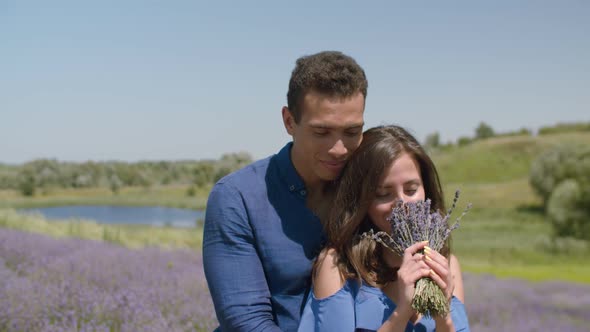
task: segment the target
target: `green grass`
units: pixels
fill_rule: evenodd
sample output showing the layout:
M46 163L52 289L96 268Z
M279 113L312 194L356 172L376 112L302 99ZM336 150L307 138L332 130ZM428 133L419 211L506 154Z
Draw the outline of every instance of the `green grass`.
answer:
M50 235L57 238L79 238L109 242L132 248L154 247L169 248L186 248L201 251L202 243L202 228L184 228L160 227L141 225L116 225L98 224L92 221L78 220L48 221L41 216L19 214L12 209L0 209L0 227Z

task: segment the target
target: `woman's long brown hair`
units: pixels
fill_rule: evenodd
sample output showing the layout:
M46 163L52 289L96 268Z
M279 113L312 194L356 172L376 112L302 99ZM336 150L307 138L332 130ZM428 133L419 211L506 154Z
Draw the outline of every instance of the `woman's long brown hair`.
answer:
M404 152L409 154L419 164L421 178L424 186L426 198L430 198L433 210L445 211L442 190L437 172L433 162L415 138L402 127L390 125L371 128L364 133L362 142L347 163L338 182L333 206L329 218L324 221L324 227L327 237L327 246L336 250L338 254L337 264L342 275L348 278L361 279L372 285L381 284L396 278L396 272L385 264L382 253L385 249L370 239L361 237L361 234L375 227L367 215L369 206L375 197L376 190L383 176L397 158ZM449 253L449 247L447 242L441 253L448 257Z

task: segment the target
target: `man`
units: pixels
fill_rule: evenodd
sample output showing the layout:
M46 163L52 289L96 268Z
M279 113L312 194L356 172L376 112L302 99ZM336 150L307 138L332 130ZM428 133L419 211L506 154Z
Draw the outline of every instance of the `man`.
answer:
M324 237L320 219L327 215L331 203L327 189L330 183L338 177L347 159L361 142L367 82L363 69L351 58L339 52L322 52L298 59L289 83L288 106L282 109L283 123L292 140L278 154L256 162L220 180L211 191L206 210L203 246L204 269L222 331L296 331L301 311L309 287L312 262L321 249Z

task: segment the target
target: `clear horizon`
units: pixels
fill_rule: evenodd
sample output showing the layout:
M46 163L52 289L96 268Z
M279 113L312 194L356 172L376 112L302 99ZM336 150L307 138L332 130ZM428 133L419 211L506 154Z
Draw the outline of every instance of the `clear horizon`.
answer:
M590 19L590 3L582 1L533 1L480 3L462 2L429 4L378 2L363 4L352 2L281 4L269 1L253 4L200 3L185 1L167 3L138 1L86 3L72 1L0 3L0 97L0 164L17 164L43 158L65 161L137 161L218 159L222 154L246 151L256 160L277 152L290 138L283 128L280 112L286 101L287 83L297 57L325 50L339 50L355 58L368 74L369 86L365 117L366 128L390 122L407 127L421 142L432 132L439 132L443 143L465 136L472 137L478 124L483 121L499 133L526 128L536 131L542 126L590 121Z

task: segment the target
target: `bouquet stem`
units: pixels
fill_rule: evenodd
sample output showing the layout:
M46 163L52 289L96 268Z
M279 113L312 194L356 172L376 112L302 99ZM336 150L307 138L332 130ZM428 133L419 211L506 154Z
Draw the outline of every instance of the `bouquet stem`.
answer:
M426 277L418 280L415 287L415 291L412 303L413 309L425 316L446 316L449 312L449 304L444 294L440 288L431 278Z

